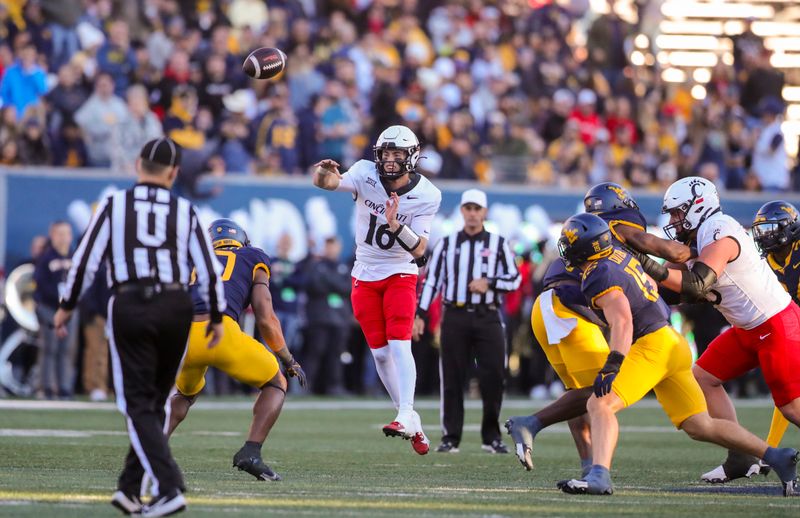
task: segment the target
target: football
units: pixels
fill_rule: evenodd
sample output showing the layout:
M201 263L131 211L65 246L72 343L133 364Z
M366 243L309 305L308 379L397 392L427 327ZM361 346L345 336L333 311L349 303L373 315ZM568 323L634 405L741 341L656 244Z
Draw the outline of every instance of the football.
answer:
M243 71L249 76L256 79L269 79L275 77L283 71L286 65L287 56L284 52L276 48L263 47L255 50L249 54L243 64Z

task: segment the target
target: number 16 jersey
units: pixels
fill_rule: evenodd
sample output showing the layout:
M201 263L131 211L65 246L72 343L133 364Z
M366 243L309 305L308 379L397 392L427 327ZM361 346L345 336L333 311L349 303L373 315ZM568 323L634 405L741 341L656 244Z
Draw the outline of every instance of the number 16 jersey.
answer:
M418 267L413 262L413 256L398 243L395 235L389 228L385 214L387 201L389 194L382 184L374 162L367 160L360 160L344 173L337 191L344 191L352 193L356 206L355 234L356 238L356 259L352 272L354 278L364 281L378 281L396 274L418 274ZM397 191L400 200L397 221L408 226L421 237L428 239L430 235L431 225L440 205L442 193L428 179L418 174L411 174L409 184Z

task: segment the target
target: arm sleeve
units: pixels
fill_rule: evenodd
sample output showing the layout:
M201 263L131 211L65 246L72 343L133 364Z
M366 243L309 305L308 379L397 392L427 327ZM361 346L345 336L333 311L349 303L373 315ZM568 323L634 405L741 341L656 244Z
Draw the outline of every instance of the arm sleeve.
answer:
M498 255L497 266L498 275L495 277L493 289L499 292L509 292L518 289L521 283L521 277L515 263L514 256L511 252L506 239L501 238L501 242Z
M444 256L449 238L445 237L439 241L433 251L430 263L429 264L426 278L423 284L418 306L420 312L424 314L430 307L432 301L435 297L443 282L444 278L443 272L444 268Z
M195 209L191 206L191 218L189 242L189 251L197 276L198 293L210 308L211 320L216 323L221 322L222 314L226 308L226 301L223 284L221 277L221 266L214 256L213 249L208 234L204 232L199 222Z
M60 306L68 311L75 308L81 296L91 285L102 260L105 256L110 236L110 212L112 204L110 197L105 199L99 204L91 221L72 258L72 265L68 273L66 282L64 286Z

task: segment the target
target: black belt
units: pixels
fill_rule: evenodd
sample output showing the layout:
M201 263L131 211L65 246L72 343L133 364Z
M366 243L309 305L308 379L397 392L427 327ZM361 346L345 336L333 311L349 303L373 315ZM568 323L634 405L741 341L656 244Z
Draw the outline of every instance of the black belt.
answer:
M156 294L169 291L185 291L184 285L180 283L164 283L142 282L133 281L135 282L127 282L114 287L114 293L118 294L135 293L143 295L148 298Z
M469 312L484 311L495 311L499 309L498 305L493 303L489 304L456 303L448 302L444 302L444 306L450 309L455 309Z

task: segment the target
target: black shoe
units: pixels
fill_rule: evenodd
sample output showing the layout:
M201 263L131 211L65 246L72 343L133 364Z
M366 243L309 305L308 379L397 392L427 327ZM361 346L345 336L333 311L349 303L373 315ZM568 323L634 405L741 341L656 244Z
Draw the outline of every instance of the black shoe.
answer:
M112 495L111 504L118 509L125 515L140 514L143 506L138 496L127 494L121 490L118 490Z
M283 479L263 462L259 454L248 454L243 447L235 455L233 459L233 466L252 475L260 480L279 481Z
M460 451L457 445L451 441L447 440L443 440L440 445L436 448L435 452L452 453L457 453Z
M186 509L186 501L181 491L176 488L164 494L154 497L150 503L142 507L141 513L143 517L159 517L173 515Z
M481 448L485 451L495 454L508 454L509 451L506 445L500 440L496 439L490 444L482 444Z

